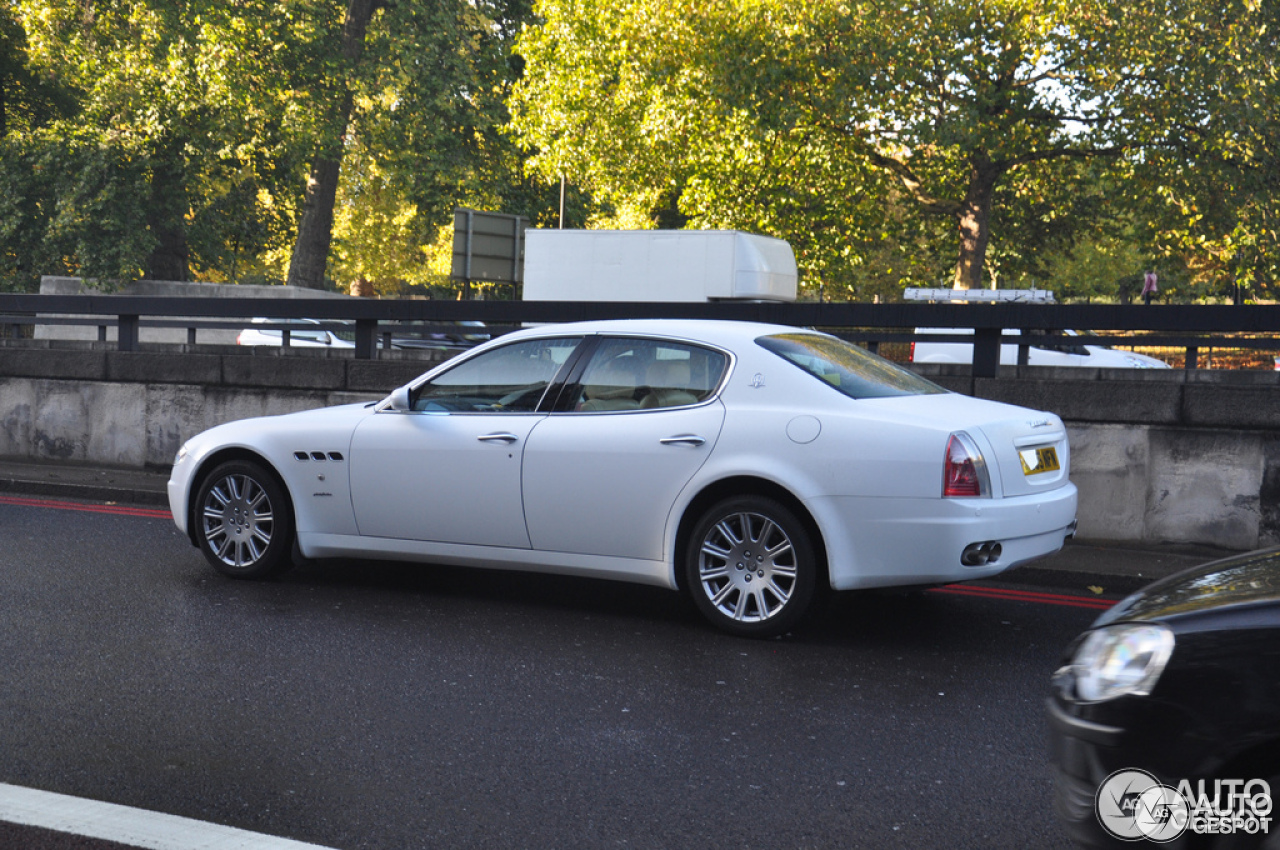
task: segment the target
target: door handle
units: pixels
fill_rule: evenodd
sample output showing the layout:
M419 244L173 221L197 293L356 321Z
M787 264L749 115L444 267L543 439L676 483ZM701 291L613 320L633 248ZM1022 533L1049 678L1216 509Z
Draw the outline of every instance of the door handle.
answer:
M658 441L664 445L680 445L701 446L706 442L705 438L697 435L688 434L662 438Z
M510 433L491 433L493 434L480 435L477 439L483 442L499 442L509 444L516 442L519 439L517 435Z

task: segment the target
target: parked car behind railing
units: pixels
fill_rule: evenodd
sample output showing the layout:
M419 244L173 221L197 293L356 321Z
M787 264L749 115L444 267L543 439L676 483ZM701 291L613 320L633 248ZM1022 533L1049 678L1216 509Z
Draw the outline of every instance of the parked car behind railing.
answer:
M491 335L484 323L476 321L429 323L383 322L377 344L381 348L386 347L388 336L391 349L418 349L467 348L490 339ZM237 344L249 346L283 346L311 348L355 349L355 329L334 331L319 327L290 330L287 344L283 328L252 327L241 331L237 338ZM280 324L279 320L256 318L251 321L256 325ZM313 319L299 319L293 321L318 326L323 323ZM331 320L323 324L355 325L351 321ZM439 330L442 325L458 330Z
M1036 335L1028 336L1028 365L1107 368L1167 369L1171 367L1159 359L1134 352L1113 349L1107 346L1087 343L1091 334L1066 329L1060 333L1073 338L1072 342L1051 341L1034 342ZM918 363L940 363L971 364L973 359L973 345L968 343L920 340L912 343L911 361ZM1000 361L1001 365L1017 365L1019 344L1001 344ZM973 334L972 328L916 328L917 334ZM1007 330L1004 335L1021 335L1019 330Z

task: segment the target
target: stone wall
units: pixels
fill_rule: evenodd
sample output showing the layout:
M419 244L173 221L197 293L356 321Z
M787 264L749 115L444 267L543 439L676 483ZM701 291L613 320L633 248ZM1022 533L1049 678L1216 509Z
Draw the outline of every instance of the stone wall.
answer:
M919 371L956 391L1058 413L1068 424L1072 448L1072 478L1080 489L1080 536L1087 539L1140 542L1185 542L1239 549L1280 544L1280 374L1258 373L1155 371L1150 372L1031 368L1011 369L999 379L973 379L963 366L920 366ZM166 468L184 439L222 421L349 402L377 400L433 365L422 359L355 360L347 352L171 346L166 350L127 352L27 343L0 348L0 456L30 461L71 462L138 468Z
M1272 372L1101 370L1021 367L1009 370L998 379L973 379L963 366L920 366L917 370L956 391L1057 413L1067 422L1072 450L1072 479L1080 489L1080 536L1095 539L1146 542L1189 542L1238 549L1280 544L1280 374Z

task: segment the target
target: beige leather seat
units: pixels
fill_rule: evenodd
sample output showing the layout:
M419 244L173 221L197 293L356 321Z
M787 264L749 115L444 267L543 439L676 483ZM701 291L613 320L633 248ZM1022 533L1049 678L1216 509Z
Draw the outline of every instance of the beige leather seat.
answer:
M662 360L654 363L647 369L645 383L651 391L641 401L640 408L647 409L673 407L698 403L698 396L690 390L692 383L691 369L688 360Z
M633 372L619 364L610 363L597 372L586 376L590 382L584 385L584 400L579 409L583 411L611 411L639 409L640 405L635 397L637 388L636 376Z

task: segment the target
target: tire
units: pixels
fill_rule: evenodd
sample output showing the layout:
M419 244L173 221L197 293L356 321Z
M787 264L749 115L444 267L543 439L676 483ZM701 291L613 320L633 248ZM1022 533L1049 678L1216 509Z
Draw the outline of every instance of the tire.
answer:
M699 611L717 628L738 636L761 638L776 637L792 630L805 618L820 592L819 584L823 571L810 533L789 509L771 498L756 496L730 497L712 506L695 525L686 552L684 568L687 587Z
M290 503L276 477L257 463L250 461L229 461L218 466L204 479L198 490L194 511L199 548L213 567L227 576L243 579L260 579L278 575L291 566L294 529Z

